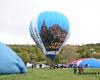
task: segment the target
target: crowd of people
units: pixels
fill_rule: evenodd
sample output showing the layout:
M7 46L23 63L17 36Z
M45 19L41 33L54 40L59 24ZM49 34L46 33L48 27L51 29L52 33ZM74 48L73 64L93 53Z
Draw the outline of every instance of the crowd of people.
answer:
M84 72L84 68L88 68L86 64L85 67L82 65L78 65L80 66L74 66L73 68L74 70L74 74L78 74L76 73L81 74L96 74L94 75L99 74L100 74L100 72L95 71L91 72Z
M79 74L83 74L84 72L83 66L82 65L76 66L75 64L74 69L74 74L78 73L77 72L77 70Z
M96 71L92 72L86 72L85 73L84 68L88 68L89 66L89 64L85 64L87 65L77 65L79 66L75 65L73 67L73 73L76 74L100 74L100 72L94 72ZM49 66L51 70L52 69L64 68L64 66L62 65L51 65ZM36 68L36 64L32 64L32 71L34 67L35 68ZM43 65L41 64L37 65L40 66L37 68L43 68Z
M89 66L89 64L85 64L87 65L82 65L76 66L75 64L73 68L74 70L74 74L78 73L79 74L100 74L100 72L84 72L84 68L88 68Z

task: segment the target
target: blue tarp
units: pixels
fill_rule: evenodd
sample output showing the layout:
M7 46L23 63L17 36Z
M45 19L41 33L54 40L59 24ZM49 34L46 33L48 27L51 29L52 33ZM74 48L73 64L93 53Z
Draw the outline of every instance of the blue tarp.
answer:
M5 74L18 73L22 73L27 72L27 70L24 63L20 57L16 55L16 53L11 49L9 47L2 43L0 43L0 74Z
M83 60L80 64L80 65L84 65L83 66L88 64L88 67L91 68L100 68L100 60L99 60L95 58L90 58Z

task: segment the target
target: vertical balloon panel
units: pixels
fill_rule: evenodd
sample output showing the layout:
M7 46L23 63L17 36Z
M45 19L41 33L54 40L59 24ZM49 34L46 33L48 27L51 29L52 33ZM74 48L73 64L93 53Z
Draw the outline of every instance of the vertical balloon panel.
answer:
M33 21L31 21L29 28L32 39L33 39L43 52L45 55L46 53L46 51L41 40L40 39L39 35L34 24L33 25Z

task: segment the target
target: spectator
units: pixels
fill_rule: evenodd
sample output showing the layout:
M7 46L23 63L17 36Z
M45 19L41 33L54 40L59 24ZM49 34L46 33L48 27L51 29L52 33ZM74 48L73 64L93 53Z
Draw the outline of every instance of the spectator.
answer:
M40 68L42 68L42 64L40 64Z
M74 66L74 74L76 74L77 70L77 66L75 64Z
M33 67L34 67L32 63L32 69L33 71Z
M80 74L84 73L83 66L81 65L78 66L79 74Z

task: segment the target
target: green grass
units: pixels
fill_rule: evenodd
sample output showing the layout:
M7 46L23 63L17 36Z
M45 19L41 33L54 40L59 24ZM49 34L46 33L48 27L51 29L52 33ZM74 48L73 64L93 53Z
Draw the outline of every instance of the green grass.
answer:
M83 74L81 75L77 74L73 74L73 69L55 69L51 70L46 68L44 69L35 69L31 70L33 69L28 69L28 72L23 74L14 74L4 75L0 75L0 80L100 80L100 74ZM100 72L100 69L86 69L83 71L88 72Z

